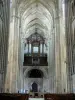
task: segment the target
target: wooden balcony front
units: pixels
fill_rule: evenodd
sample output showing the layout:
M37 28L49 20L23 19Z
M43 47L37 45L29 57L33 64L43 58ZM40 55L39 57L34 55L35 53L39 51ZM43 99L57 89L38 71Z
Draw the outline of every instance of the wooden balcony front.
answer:
M32 55L27 54L25 55L24 56L24 61L23 66L48 66L47 57L47 55L45 53L44 55L40 54L41 55L36 54L32 54Z

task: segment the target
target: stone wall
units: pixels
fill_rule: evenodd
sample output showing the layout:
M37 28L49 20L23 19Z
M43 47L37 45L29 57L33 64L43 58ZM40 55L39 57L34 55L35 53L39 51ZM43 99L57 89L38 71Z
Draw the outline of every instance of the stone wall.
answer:
M75 80L74 82L75 78L74 79L75 71L75 0L66 0L65 5L66 3L65 7L66 15L65 13L66 17L66 37L67 43L66 41L67 47L67 58L66 62L67 68L67 72L68 80L67 78L68 84L68 92L75 92L74 87L75 89L74 85L75 87Z
M46 93L50 91L49 88L49 79L43 78L25 78L24 81L24 92L28 92L29 93L31 89L32 91L32 84L35 82L37 84L38 88L38 92L46 92Z
M9 31L9 8L10 2L9 1L11 0L0 0L0 81L1 79L0 84L0 92L3 92L4 90L5 76L6 75L7 61L8 49L8 45Z
M73 9L72 13L73 13L72 16L72 38L73 44L72 42L73 47L72 58L73 56L72 60L73 64L72 62L73 66L72 64L72 76L73 88L73 93L75 93L75 2L74 0L71 2L72 7L73 5L72 11ZM73 11L74 11L74 12L73 12Z

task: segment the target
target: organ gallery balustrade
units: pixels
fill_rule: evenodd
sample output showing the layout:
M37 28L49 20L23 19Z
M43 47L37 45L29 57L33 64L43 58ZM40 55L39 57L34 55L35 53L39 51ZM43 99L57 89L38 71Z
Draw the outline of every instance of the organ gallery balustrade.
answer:
M38 54L28 55L29 54L25 55L24 56L24 61L23 65L26 66L36 66L34 65L39 66L48 66L47 59L47 55L46 54L38 56Z

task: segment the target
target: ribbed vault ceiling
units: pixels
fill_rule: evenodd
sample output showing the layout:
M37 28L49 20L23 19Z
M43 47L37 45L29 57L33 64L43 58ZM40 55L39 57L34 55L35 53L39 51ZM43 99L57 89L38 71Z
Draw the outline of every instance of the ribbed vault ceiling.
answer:
M55 1L54 3L55 0L18 0L19 8L19 9L21 16L22 24L21 22L22 27L22 31L24 34L24 35L26 38L37 31L37 32L46 38L48 38L50 36L53 26L54 11L54 5Z

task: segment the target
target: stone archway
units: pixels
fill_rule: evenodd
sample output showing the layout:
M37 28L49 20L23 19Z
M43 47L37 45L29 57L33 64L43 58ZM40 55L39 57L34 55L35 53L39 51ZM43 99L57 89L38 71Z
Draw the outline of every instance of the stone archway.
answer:
M38 67L40 68L34 67L28 67L24 72L24 77L27 78L28 76L28 72L34 69L36 69L42 71L43 75L44 78L48 78L48 74L46 69L44 68Z
M47 78L48 80L48 74L46 69L45 68L41 68L40 66L40 68L34 67L30 68L32 67L27 67L29 68L25 69L24 74L24 82L25 86L24 84L24 89L28 87L28 91L31 91L29 90L36 92L36 90L39 92L43 92L44 88L44 85L46 81L48 84ZM37 88L34 90L33 91L32 84L35 82L37 84ZM38 73L37 75L36 73L37 77L33 75L31 77L32 72L35 74L36 71L39 72L40 76L38 76ZM48 85L47 84L47 86L48 86Z

